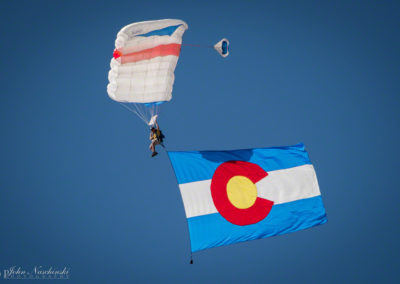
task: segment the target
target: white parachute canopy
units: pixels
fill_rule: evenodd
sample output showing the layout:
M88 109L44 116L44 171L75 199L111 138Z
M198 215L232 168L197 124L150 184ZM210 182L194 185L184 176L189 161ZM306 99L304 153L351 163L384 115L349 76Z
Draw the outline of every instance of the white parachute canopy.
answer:
M229 43L228 39L224 38L218 42L218 43L214 45L214 49L223 57L227 57L229 54Z
M127 108L135 113L144 121L148 124L154 122L154 118L158 113L160 105L171 100L174 80L174 72L180 53L182 41L182 37L188 26L184 21L171 19L149 21L134 23L126 26L119 31L115 43L115 49L110 63L111 69L108 76L109 82L107 89L108 94L112 99L121 103Z

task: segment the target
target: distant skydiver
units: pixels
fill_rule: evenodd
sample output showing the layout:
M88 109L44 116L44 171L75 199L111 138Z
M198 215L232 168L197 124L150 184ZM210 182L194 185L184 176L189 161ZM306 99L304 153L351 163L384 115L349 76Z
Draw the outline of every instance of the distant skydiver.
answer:
M159 144L164 147L163 142L163 140L165 137L160 129L156 119L155 117L154 123L156 127L151 127L150 135L149 140L151 140L151 144L150 144L149 148L152 152L151 158L157 155L158 154L155 150L155 146Z

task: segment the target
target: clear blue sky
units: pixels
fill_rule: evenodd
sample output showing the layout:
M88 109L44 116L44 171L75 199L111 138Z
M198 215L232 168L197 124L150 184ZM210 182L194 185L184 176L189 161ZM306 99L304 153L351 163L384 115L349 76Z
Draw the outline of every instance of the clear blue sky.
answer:
M29 267L33 265L70 267L72 283L392 283L399 280L399 195L400 65L400 3L395 1L49 1L0 0L0 96L0 195L0 272L14 265ZM195 265L189 265L189 237L183 205L172 169L165 151L151 160L148 148L148 130L141 120L107 97L107 76L116 34L121 27L133 22L177 17L187 22L190 29L184 34L184 43L213 44L225 36L231 41L231 55L225 60L211 49L184 47L175 73L176 77L172 101L164 106L159 122L167 137L166 144L170 150L211 150L292 145L304 141L316 170L328 217L328 224L291 234L207 250L194 255Z

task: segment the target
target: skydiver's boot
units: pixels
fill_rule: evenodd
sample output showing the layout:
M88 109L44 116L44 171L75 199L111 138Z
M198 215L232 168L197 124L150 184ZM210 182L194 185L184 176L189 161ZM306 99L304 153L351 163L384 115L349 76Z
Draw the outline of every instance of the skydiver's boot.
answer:
M157 152L153 152L151 156L152 157L156 156L158 153Z

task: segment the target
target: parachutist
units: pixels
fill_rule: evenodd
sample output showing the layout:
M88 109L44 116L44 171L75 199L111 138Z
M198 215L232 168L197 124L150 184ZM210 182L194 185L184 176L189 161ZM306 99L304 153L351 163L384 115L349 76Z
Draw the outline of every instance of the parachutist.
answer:
M150 135L149 139L151 140L151 144L150 144L149 148L152 152L151 158L157 155L158 154L155 150L155 146L161 144L164 148L163 141L163 140L165 137L160 129L156 119L154 123L156 127L151 127Z

